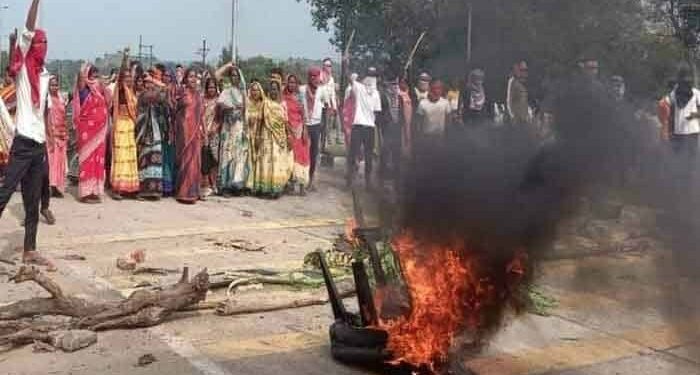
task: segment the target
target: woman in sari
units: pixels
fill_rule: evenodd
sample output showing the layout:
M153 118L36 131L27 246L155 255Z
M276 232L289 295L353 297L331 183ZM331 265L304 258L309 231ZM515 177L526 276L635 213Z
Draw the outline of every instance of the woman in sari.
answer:
M132 73L127 68L127 52L125 52L121 71L115 88L113 104L112 160L111 169L111 186L113 199L120 200L126 195L133 195L139 192L140 187L136 144L135 123L137 115L137 99L132 89L133 83Z
M162 137L161 129L168 120L167 94L156 85L157 78L146 78L145 90L138 101L138 117L136 125L136 140L138 159L138 166L140 186L139 198L153 200L161 199L163 192L163 172Z
M160 124L160 132L162 136L162 163L163 167L162 176L162 182L163 196L173 196L175 191L176 175L176 155L174 121L174 111L176 104L175 98L177 89L175 81L175 73L171 70L167 70L163 76L163 82L164 86L161 89L165 97L165 101L163 120Z
M251 171L248 181L248 186L253 194L276 199L280 197L285 189L291 176L291 169L292 155L288 147L287 128L287 117L286 110L281 102L281 83L273 80L270 85L270 99L266 98L261 85L256 82L251 86L247 117L249 127L251 147L250 149Z
M90 64L85 64L82 68L78 78L73 98L73 118L77 139L77 146L79 157L79 200L84 203L99 203L104 190L105 174L105 165L108 111L107 104L110 100L109 92L98 78L98 70Z
M203 123L203 99L198 89L197 76L193 69L189 69L185 75L185 86L178 92L175 118L176 132L177 177L176 198L182 204L195 204L200 197L201 171L201 145L204 134Z
M219 133L220 129L219 122L219 117L217 111L219 92L218 86L216 80L210 77L206 79L204 87L205 91L204 102L204 128L206 136L204 142L209 148L207 152L211 151L215 159L208 161L218 163L218 159L216 153L219 143ZM203 196L207 197L214 193L217 186L218 166L210 164L208 166L203 160L202 171L202 178Z
M246 93L245 81L240 70L234 64L227 64L216 73L218 79L228 72L231 82L231 86L223 91L219 96L218 103L222 121L219 136L219 141L214 150L219 159L218 184L220 194L227 195L239 195L244 190L249 173L248 155L249 147L247 129L244 123L246 100Z
M310 144L308 135L305 125L303 98L300 93L298 87L298 78L294 75L290 75L287 80L287 84L284 90L283 98L287 113L288 123L287 132L294 158L291 178L292 190L295 191L298 185L300 195L305 195L305 188L309 181L310 161Z
M49 100L51 104L48 110L48 126L52 129L49 133L51 136L47 143L47 154L49 166L49 183L54 197L62 198L65 190L65 183L67 172L67 147L68 133L66 123L66 109L67 101L59 90L59 84L58 77L54 75L50 77L49 88Z
M10 112L16 104L16 88L9 74L5 76L5 81L0 89L0 184L4 177L6 168L9 161L9 157L12 143L14 136L14 120Z

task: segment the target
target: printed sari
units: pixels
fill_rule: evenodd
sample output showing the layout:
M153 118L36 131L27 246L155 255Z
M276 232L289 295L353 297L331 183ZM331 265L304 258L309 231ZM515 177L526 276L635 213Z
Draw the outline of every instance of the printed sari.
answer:
M250 157L251 169L248 181L248 187L254 194L276 198L283 193L291 177L292 159L293 157L287 143L287 121L286 110L281 103L265 98L262 88L259 83L255 83L263 96L262 100L256 101L248 99L247 119L250 133Z
M0 89L0 168L5 167L9 161L9 157L12 143L14 136L14 120L10 114L16 105L16 87L13 85L9 85Z
M177 102L176 121L176 147L177 175L176 198L179 202L193 204L200 198L201 170L201 137L203 129L203 98L197 91L187 90Z
M223 91L219 97L218 102L222 117L221 129L218 136L218 144L210 143L219 160L218 187L220 191L238 192L245 188L250 168L248 163L249 147L248 135L244 121L244 111L245 101L243 92L238 87L232 87Z
M164 196L173 196L175 193L175 187L177 179L176 156L175 117L174 113L176 106L175 96L176 86L173 84L163 89L163 91L166 96L166 106L163 108L165 112L163 120L160 124L161 128L162 142L162 156L163 160L162 183ZM174 78L174 73L171 74Z
M137 158L137 154L135 128L135 124L137 113L137 100L132 90L124 84L119 83L115 93L113 113L114 123L113 122L112 145L111 182L112 191L119 194L126 194L137 193L140 187Z
M107 104L109 98L108 93L104 86L97 80L88 80L87 74L90 66L86 66L81 74L86 86L82 89L76 85L73 103L73 116L77 139L77 145L79 157L79 198L98 197L104 193L106 144L108 111Z
M52 94L49 98L51 102L51 107L48 111L48 119L51 130L52 139L47 143L47 152L49 167L49 185L61 193L65 192L67 171L67 149L68 133L66 123L66 101L61 93L57 93L54 97Z
M151 92L146 92L139 98L138 105L139 115L136 124L136 140L138 159L138 169L140 185L140 196L146 198L160 198L163 193L163 137L161 131L168 120L167 98L165 93L156 90Z
M218 173L218 167L219 159L216 152L219 142L219 123L218 106L217 102L218 98L218 94L212 98L204 98L203 102L204 108L204 129L206 137L205 142L211 150L215 160L207 159L202 159L202 187L206 189L215 189ZM205 150L207 153L210 151L203 148L203 158Z

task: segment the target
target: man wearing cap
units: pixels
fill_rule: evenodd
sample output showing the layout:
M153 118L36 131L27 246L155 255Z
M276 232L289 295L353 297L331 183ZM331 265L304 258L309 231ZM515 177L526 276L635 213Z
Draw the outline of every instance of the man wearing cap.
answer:
M350 154L348 158L347 175L347 182L348 186L352 186L357 172L357 166L362 149L364 148L365 172L365 177L367 188L371 187L371 182L375 143L376 114L382 111L381 98L377 86L377 72L376 68L370 67L367 72L366 76L361 83L355 79L351 83L351 92L354 98L355 104L355 114L352 129L351 137Z
M42 186L47 168L46 140L52 138L47 133L51 129L46 127L46 114L49 83L49 75L44 66L47 52L47 40L45 31L36 28L36 24L40 0L33 0L26 22L26 28L19 37L11 37L10 73L15 77L17 89L17 101L16 132L11 151L7 175L0 189L0 214L1 216L18 184L22 183L22 195L26 217L23 262L47 267L48 271L56 271L55 265L37 253L36 241Z

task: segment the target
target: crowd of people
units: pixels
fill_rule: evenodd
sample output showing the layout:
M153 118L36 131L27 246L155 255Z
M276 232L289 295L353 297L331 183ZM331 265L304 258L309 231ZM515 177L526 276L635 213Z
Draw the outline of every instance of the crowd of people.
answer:
M379 71L371 67L360 77L353 73L346 88L335 84L332 59L323 59L322 66L309 68L306 78L275 69L266 77L247 81L236 63L228 63L216 70L177 67L171 69L159 64L146 69L138 62L130 62L128 49L124 51L121 67L103 77L94 65L85 63L80 71L72 94L61 93L58 76L46 71L47 33L35 27L39 0L33 0L23 33L10 35L10 65L0 93L0 216L20 183L26 215L25 262L53 266L36 252L36 233L39 215L43 215L50 224L56 222L49 208L50 197L63 197L66 192L69 134L74 133L78 157L78 198L82 203L99 204L107 194L117 201L127 198L149 200L173 197L182 204L193 204L214 194L229 197L247 195L276 199L285 194L304 194L314 190L319 159L331 128L343 133L347 152L346 183L354 187L363 161L366 186L371 187L377 175L373 165L378 159L382 178L398 179L402 163L416 154L420 141L436 146L453 131L497 123L527 126L546 139L552 115L545 102L535 106L528 90L528 63L523 60L515 62L505 90L505 103L499 104L485 92L486 71L474 68L463 84L446 89L442 81L425 72L420 75L412 88L404 72ZM695 155L700 127L700 94L682 76L670 95L662 101L660 114L665 138L675 138L678 148ZM580 75L599 83L599 63L593 58L580 61ZM614 76L605 89L617 100L624 100L625 88L623 77Z

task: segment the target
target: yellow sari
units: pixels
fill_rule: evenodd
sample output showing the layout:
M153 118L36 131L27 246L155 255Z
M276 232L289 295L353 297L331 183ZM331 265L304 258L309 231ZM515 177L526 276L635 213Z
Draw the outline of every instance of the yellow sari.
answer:
M135 129L135 122L137 114L137 102L136 97L131 89L122 84L122 88L115 89L113 116L114 125L113 129L111 183L113 192L120 194L129 194L139 192L140 186ZM123 98L120 96L124 94Z
M257 87L262 94L262 99L257 101L249 97L246 116L250 137L250 171L247 186L254 194L275 197L279 197L284 191L291 177L293 162L293 156L287 142L287 121L286 110L281 103L266 98L260 83L255 83L250 88Z

